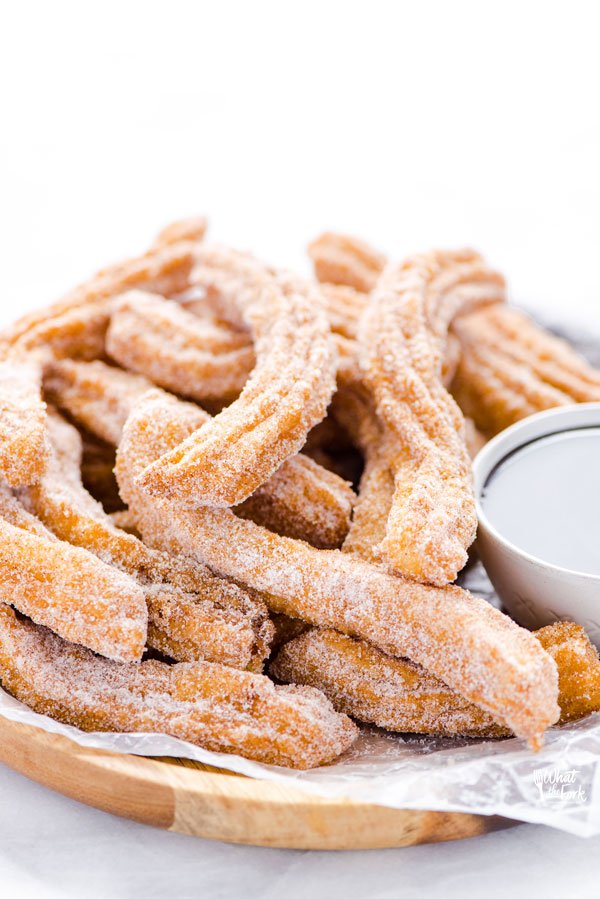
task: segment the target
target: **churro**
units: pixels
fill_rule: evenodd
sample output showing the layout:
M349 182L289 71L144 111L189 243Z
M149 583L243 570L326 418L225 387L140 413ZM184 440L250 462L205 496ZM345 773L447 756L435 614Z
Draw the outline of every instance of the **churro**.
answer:
M311 242L307 250L313 262L318 281L351 287L358 291L367 292L373 288L385 264L385 257L363 240L347 235L325 232Z
M325 306L330 323L333 332L350 339L356 339L358 332L359 322L369 300L364 293L352 287L345 285L322 283L319 288L325 302Z
M150 250L154 250L185 241L199 241L203 239L208 227L208 222L206 217L202 216L195 216L184 219L174 221L165 227L159 232L152 245Z
M186 661L205 659L243 668L259 669L268 652L273 629L263 603L240 588L215 576L203 566L172 558L164 553L148 548L135 537L117 528L102 508L84 489L80 479L81 438L73 427L54 414L49 417L49 431L52 450L46 469L40 481L24 493L24 502L57 537L75 546L80 546L137 579L143 589L149 612L148 645L176 659Z
M305 540L315 546L327 548L340 546L348 531L355 494L344 480L301 455L297 455L285 461L265 485L261 486L250 498L236 508L238 513L283 535ZM46 368L44 384L48 397L80 424L114 445L119 441L124 423L135 402L152 387L151 382L140 376L131 374L99 362L85 363L61 360ZM197 406L180 401L178 409L188 424L197 430L210 421L210 416Z
M147 732L165 733L218 752L237 753L262 762L298 768L309 768L332 761L350 746L358 734L355 725L345 716L335 712L323 694L311 688L274 686L266 677L207 662L167 664L152 659L136 665L121 664L96 657L86 649L67 644L49 631L17 618L9 607L0 603L0 678L5 689L34 710L86 731Z
M85 550L40 534L0 518L0 586L2 598L36 622L47 626L67 640L81 644L109 658L125 661L139 660L144 650L148 616L143 591L129 576L103 562Z
M312 685L326 694L336 708L358 720L398 732L453 736L502 736L509 733L505 727L496 724L491 716L416 664L404 658L394 658L368 643L331 630L314 628L299 635L283 646L270 664L269 671L279 682Z
M218 292L232 315L247 325L253 335L256 365L240 396L213 419L139 475L141 483L151 495L170 497L191 506L198 504L232 506L244 501L273 474L282 463L301 449L308 432L324 416L335 386L336 353L320 298L287 275L276 275L245 256L227 250L204 249L198 251L198 264L194 271L194 280Z
M589 365L562 340L537 327L529 317L517 310L502 306L492 307L463 317L455 323L454 330L461 343L462 353L452 384L452 391L464 411L472 417L479 428L490 436L530 414L574 402L600 401L600 373Z
M342 549L367 561L380 562L377 548L385 537L387 522L394 494L394 480L391 467L392 449L385 429L375 413L369 393L360 381L340 387L335 396L332 405L332 411L335 418L353 438L363 455L364 467L360 480L350 527Z
M171 245L163 246L145 255L110 267L99 272L88 281L76 288L61 300L46 309L26 315L0 333L0 347L11 347L22 352L40 349L56 357L75 355L87 359L100 355L103 349L104 337L110 316L110 299L136 286L166 296L183 291L190 284L189 279L195 260L196 242L183 241Z
M365 383L372 392L378 415L390 432L395 446L391 467L394 478L394 494L387 521L385 537L375 549L394 571L420 581L441 585L453 581L467 560L467 549L475 537L476 523L470 465L461 412L440 381L448 326L459 313L502 299L504 281L470 250L453 253L440 252L414 257L400 266L388 266L379 280L361 324L361 363Z
M280 535L305 541L318 548L331 549L340 547L348 532L353 505L356 497L349 483L303 454L299 454L287 460L271 477L266 484L259 488L243 503L235 507L236 514L262 525Z
M34 483L41 475L47 453L45 430L46 411L41 394L41 367L35 360L9 358L0 363L0 478L13 487Z
M255 363L254 352L246 334L199 318L176 303L142 291L131 291L120 297L112 314L107 336L107 350L110 356L125 368L144 375L157 385L200 402L220 400L225 402L234 398L241 392Z
M171 501L151 502L140 487L137 474L154 458L185 437L186 430L176 403L157 390L140 399L127 421L117 455L116 471L122 493L130 506L143 537L149 543L173 553L190 555L220 573L263 593L272 610L363 637L393 655L410 657L536 745L546 727L558 718L556 667L533 637L485 602L456 587L438 588L409 583L339 551L317 550L302 542L280 537L253 523L238 518L231 510L202 507L192 511Z
M312 629L295 636L281 648L270 666L270 673L282 682L314 686L326 694L338 711L342 711L356 719L398 732L453 736L501 737L510 735L511 731L417 665L405 659L393 658L365 641L354 639L329 629ZM597 652L580 626L570 622L560 622L537 631L533 634L556 661L559 677L560 724L575 720L600 709L600 663Z
M565 621L542 628L534 633L545 650L554 660L557 666L559 675L559 702L561 710L560 723L576 720L600 709L600 663L597 650L591 643L582 626L570 621Z
M146 378L126 372L98 361L84 363L71 360L61 360L46 366L44 374L44 391L50 401L96 437L113 446L118 444L124 424L134 403L153 386Z

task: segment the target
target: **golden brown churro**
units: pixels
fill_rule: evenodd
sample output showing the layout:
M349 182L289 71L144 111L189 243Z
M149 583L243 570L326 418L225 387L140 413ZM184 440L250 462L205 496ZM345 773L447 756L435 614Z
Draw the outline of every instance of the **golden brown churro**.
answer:
M192 241L184 241L171 245L163 246L143 256L104 269L56 303L46 309L26 315L0 334L0 346L11 346L21 351L29 351L38 347L57 357L74 355L86 359L95 358L103 349L105 332L109 322L111 298L137 287L166 296L180 292L189 286L189 279L195 260L195 250L198 244Z
M42 535L0 519L0 586L2 598L36 622L48 626L67 640L79 643L109 658L131 661L140 660L145 646L148 615L143 591L129 576L111 567L83 549Z
M549 408L574 402L600 401L600 373L589 365L563 341L547 333L533 323L530 318L517 310L501 306L494 306L461 318L455 325L455 331L461 343L462 355L452 385L453 392L461 406L489 437L527 415Z
M326 283L322 283L319 288L324 300L332 331L349 339L356 339L358 332L359 322L368 302L367 296L363 293L350 286Z
M559 674L559 702L561 709L561 723L579 719L592 712L600 710L600 663L597 650L591 643L582 627L573 622L565 621L539 629L535 634L545 650L555 661Z
M5 689L36 711L87 731L146 732L166 733L217 752L240 753L254 760L298 768L308 768L329 762L350 746L358 732L347 716L337 714L322 693L311 688L276 687L266 677L206 662L169 665L153 660L134 665L120 664L103 659L82 648L67 644L48 630L17 619L11 609L0 603L0 678Z
M283 646L270 666L270 671L279 681L313 686L324 692L336 708L357 719L397 732L490 737L510 736L511 731L420 667L406 659L394 658L364 641L351 638L332 630L311 629L293 638ZM600 663L597 652L581 627L571 622L560 622L537 631L534 635L555 660L559 675L560 724L583 717L591 712L600 710Z
M318 281L351 287L358 291L367 292L373 288L377 279L385 264L385 257L365 242L357 238L347 235L325 232L309 244L308 252L313 262Z
M41 369L35 360L6 359L0 363L0 478L13 487L34 483L41 475L47 453L45 430L46 411L41 394Z
M301 449L308 432L324 416L335 386L335 350L318 293L314 296L289 276L272 274L268 269L242 255L223 250L204 249L198 252L199 263L194 274L196 282L220 291L222 299L249 328L255 343L256 365L239 398L184 442L148 467L139 477L146 490L156 496L167 496L189 505L198 504L232 506L245 500L274 473L281 464Z
M202 216L195 216L189 218L178 220L171 223L162 229L158 234L151 248L153 250L185 241L201 241L204 237L208 227L208 222L206 217Z
M419 733L472 736L502 736L508 733L505 727L495 724L492 717L418 665L403 658L394 658L363 640L358 640L329 629L312 629L284 644L268 670L280 682L313 685L326 694L336 708L361 721L402 733Z
M317 548L330 549L340 547L348 531L353 504L356 497L349 483L336 474L324 468L307 456L299 454L286 461L270 479L242 504L235 507L236 514L262 525L283 536L304 540Z
M353 438L364 456L364 465L349 531L343 545L344 551L370 562L380 562L376 549L385 537L387 522L394 493L394 481L391 466L393 456L388 434L375 413L370 395L359 379L340 387L332 403L332 411L335 418Z
M453 581L466 562L468 548L475 536L476 524L470 465L461 413L442 384L441 373L447 329L455 316L465 310L500 300L504 281L484 264L478 255L468 250L454 253L438 252L415 257L400 266L389 266L379 280L362 322L360 359L366 385L372 391L378 414L396 444L391 466L394 477L394 494L386 526L386 535L376 550L394 571L417 580L440 585Z
M340 546L348 531L350 516L355 495L346 482L303 456L296 456L284 462L276 473L246 501L235 509L238 513L283 535L305 540L316 546L326 548ZM146 379L97 362L85 363L62 360L47 367L45 381L46 392L53 402L86 428L93 429L97 436L116 445L119 441L124 423L133 405L153 385ZM211 420L210 416L199 407L181 401L179 407L188 424L193 422L195 431Z
M159 386L198 401L231 400L241 392L255 363L254 352L246 334L201 319L182 308L179 304L142 291L131 291L119 298L112 315L107 337L107 351L122 367L146 376Z
M71 360L61 360L46 366L44 377L44 390L49 400L92 434L114 447L119 442L124 424L135 402L154 385L146 378L126 372L98 361L83 363ZM197 413L202 416L202 409Z
M136 472L185 436L186 428L176 404L157 390L140 399L126 424L117 456L117 475L123 496L130 505L145 541L171 552L189 554L218 572L265 594L272 610L316 624L329 626L366 639L395 656L407 656L423 666L537 745L544 729L558 717L556 668L534 638L484 601L454 586L441 589L411 584L337 551L316 550L302 542L280 537L251 522L240 520L230 510L205 508L189 510L172 502L151 502L142 494Z
M45 472L38 484L28 490L24 497L26 504L56 536L75 546L80 546L137 579L144 591L149 611L148 645L182 662L205 659L243 668L259 669L268 652L273 630L263 603L238 587L212 575L205 567L174 558L147 547L136 538L118 529L101 507L84 489L80 479L81 438L73 427L53 413L49 419L52 452Z

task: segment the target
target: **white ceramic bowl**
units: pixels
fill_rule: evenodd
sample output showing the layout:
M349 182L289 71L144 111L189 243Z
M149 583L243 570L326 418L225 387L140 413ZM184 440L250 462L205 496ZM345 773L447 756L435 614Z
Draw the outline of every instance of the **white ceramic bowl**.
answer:
M600 426L600 403L588 403L561 407L533 415L510 427L491 440L479 453L473 462L476 501L479 523L477 546L480 557L497 593L509 614L522 625L532 629L560 620L569 619L583 625L591 640L600 649L600 576L566 569L536 558L513 544L495 529L482 508L481 494L489 477L498 464L510 453L534 440L550 435L583 427Z

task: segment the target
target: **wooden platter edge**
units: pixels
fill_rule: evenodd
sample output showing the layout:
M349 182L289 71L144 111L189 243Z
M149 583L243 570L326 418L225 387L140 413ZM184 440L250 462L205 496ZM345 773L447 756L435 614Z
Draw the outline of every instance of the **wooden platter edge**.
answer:
M514 824L505 819L467 814L393 809L339 798L329 799L315 796L282 784L255 780L182 760L149 758L112 753L80 746L67 738L0 717L0 762L33 780L71 798L107 812L154 826L212 840L281 848L333 850L401 847L421 843L462 839Z

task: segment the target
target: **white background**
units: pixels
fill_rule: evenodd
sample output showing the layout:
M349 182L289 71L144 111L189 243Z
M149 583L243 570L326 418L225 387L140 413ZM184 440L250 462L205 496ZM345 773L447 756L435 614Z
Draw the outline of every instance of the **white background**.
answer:
M175 216L209 213L214 237L254 250L274 263L302 267L305 242L325 227L356 232L396 257L435 245L473 244L508 275L513 297L546 316L600 330L600 268L598 264L600 183L598 5L593 2L308 2L39 2L0 5L0 238L2 266L1 322L54 298L102 264L142 250L157 229ZM586 842L529 826L463 843L387 852L325 855L227 847L156 832L77 806L4 770L0 772L0 881L7 895L67 896L376 896L533 895L560 896L578 887L581 896L595 895L600 840Z

